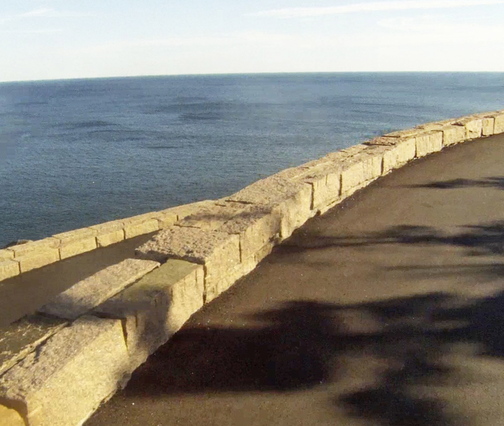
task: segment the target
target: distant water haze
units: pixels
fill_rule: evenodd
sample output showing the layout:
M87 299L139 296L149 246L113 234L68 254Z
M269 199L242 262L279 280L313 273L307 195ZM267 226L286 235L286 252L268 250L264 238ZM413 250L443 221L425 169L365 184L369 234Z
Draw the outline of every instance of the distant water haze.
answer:
M17 239L36 239L68 230L199 200L219 198L232 193L261 178L389 131L410 127L426 122L504 108L504 73L337 73L333 74L279 74L151 77L10 83L1 83L0 88L0 246Z

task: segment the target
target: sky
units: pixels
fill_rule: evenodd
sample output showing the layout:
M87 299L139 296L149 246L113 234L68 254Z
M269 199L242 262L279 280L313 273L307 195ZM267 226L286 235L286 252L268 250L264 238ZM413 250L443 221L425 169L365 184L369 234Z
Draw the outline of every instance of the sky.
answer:
M504 0L288 0L56 0L1 0L0 8L0 81L11 81L151 75L286 72L412 71L504 71Z

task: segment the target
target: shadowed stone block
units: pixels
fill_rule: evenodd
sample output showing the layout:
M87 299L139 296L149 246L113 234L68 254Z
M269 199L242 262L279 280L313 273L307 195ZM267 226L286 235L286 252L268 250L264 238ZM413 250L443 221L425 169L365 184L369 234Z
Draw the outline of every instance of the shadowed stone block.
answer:
M227 289L226 286L240 277L231 276L229 271L234 271L234 267L240 263L240 239L238 235L234 235L219 231L204 230L198 228L174 226L168 229L161 231L149 241L136 250L137 256L146 259L151 259L162 262L170 258L183 260L205 265L205 300L209 301L216 297L223 291ZM219 281L224 280L224 285Z
M0 426L25 426L25 423L23 419L20 414L16 411L7 407L0 405Z
M80 254L93 250L97 248L96 236L97 232L96 229L86 228L70 231L54 235L54 237L60 240L60 255L62 260Z
M0 405L11 407L24 414L29 426L65 426L82 424L93 412L101 402L109 398L119 386L124 384L130 373L127 351L120 321L90 317L83 317L72 325L61 330L30 354L0 377Z
M428 131L421 133L416 136L416 157L419 158L427 155L431 153L436 152L441 150L443 146L443 132L439 131Z
M106 247L113 244L123 241L125 239L124 226L121 221L113 221L93 226L89 228L96 231L96 241L98 247Z
M7 279L20 274L20 265L18 261L9 259L0 259L0 281Z
M23 318L10 325L0 328L0 375L1 375L29 353L33 351L36 347L66 325L66 321L54 318L49 318L39 315L32 315Z
M204 280L204 266L180 260L171 259L159 268L136 283L102 304L95 310L98 315L121 319L125 328L126 340L132 369L136 367L145 361L147 357L168 340L188 320L191 315L203 306Z
M127 286L133 283L160 265L158 262L135 259L126 259L119 263L108 267L85 279L79 282L57 296L49 303L42 307L39 312L56 316L62 318L73 320L93 309L101 303L116 294Z

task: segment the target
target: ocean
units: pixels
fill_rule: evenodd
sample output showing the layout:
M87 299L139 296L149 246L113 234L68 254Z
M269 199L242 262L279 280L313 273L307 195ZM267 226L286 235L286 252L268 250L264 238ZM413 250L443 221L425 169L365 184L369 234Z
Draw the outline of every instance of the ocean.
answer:
M307 74L267 74L147 77L0 83L0 246L17 239L38 239L60 232L204 199L214 199L228 195L261 178L390 131L411 127L426 122L504 108L504 73L311 73Z

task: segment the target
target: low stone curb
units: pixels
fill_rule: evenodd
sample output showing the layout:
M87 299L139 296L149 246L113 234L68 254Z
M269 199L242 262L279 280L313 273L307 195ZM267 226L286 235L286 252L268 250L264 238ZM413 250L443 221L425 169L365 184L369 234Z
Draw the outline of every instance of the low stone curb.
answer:
M120 387L124 386L134 369L179 329L193 313L225 291L239 279L250 272L280 242L287 238L310 218L326 211L376 179L405 164L451 145L504 132L504 110L425 124L412 129L390 133L265 178L223 199L202 202L97 225L0 250L0 281L15 275L65 258L153 231L160 231L136 250L137 259L127 259L87 278L61 294L35 314L21 319L0 334L0 425L80 425Z

